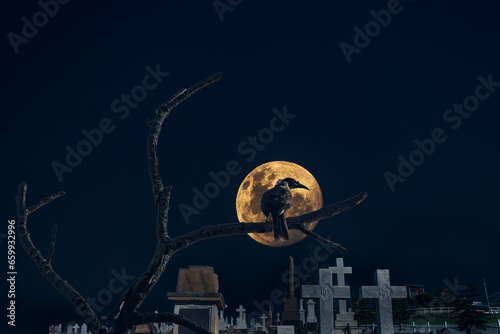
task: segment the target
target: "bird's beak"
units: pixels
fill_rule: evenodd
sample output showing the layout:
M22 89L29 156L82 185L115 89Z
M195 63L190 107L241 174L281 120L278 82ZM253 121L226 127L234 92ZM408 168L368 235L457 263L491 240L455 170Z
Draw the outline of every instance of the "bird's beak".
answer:
M310 190L310 189L303 185L298 182L296 182L295 187L296 188L301 188L305 189Z

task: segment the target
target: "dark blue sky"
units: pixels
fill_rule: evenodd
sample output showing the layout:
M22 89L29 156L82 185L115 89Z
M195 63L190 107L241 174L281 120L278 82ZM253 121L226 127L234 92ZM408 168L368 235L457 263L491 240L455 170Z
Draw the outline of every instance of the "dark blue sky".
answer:
M175 236L212 224L237 222L234 202L240 183L253 168L271 160L287 160L305 167L317 178L327 205L367 191L370 197L357 208L320 223L315 231L348 247L345 264L353 267L353 275L346 277L351 286L371 285L374 269L391 269L391 282L400 285L408 283L424 284L429 292L457 277L459 284L480 284L485 276L491 293L500 291L498 252L499 183L500 61L499 53L500 11L493 1L389 1L283 2L243 1L219 16L211 1L87 2L72 1L61 5L53 17L36 14L42 9L36 1L4 3L0 23L3 34L2 63L2 233L7 231L7 220L16 219L14 196L21 181L28 182L28 204L63 189L67 195L29 217L29 227L34 243L46 254L54 222L60 226L52 264L58 273L86 297L104 296L116 272L136 277L145 270L154 252L155 208L147 169L145 120L176 91L220 71L223 79L198 93L174 110L164 126L159 145L160 168L164 182L173 186L169 231ZM310 238L288 248L266 248L244 235L200 242L174 255L163 276L140 310L173 311L165 293L175 290L178 269L192 265L213 266L231 315L240 303L250 312L277 288L286 288L281 279L291 254L301 266L309 247L319 245ZM42 332L51 324L81 321L71 305L38 272L35 266L17 243L16 328L7 327L8 333ZM222 171L230 160L236 160L242 169L215 198L186 224L177 206L192 203L194 187L200 189L211 180L208 173ZM274 109L284 110L297 116L251 159L237 150L240 145L269 125ZM67 149L91 150L80 142L98 126L107 131L89 153L59 180L53 168L54 162L66 165ZM111 294L112 300L96 313L104 315L111 311L120 293ZM401 159L411 160L419 166L398 171ZM36 32L22 26L33 23L33 14L40 26ZM428 155L417 152L416 141L425 143ZM7 307L6 288L2 284L2 308ZM333 266L339 253L332 253L326 261ZM2 254L6 254L6 238L1 239ZM377 15L385 27L372 24ZM123 95L136 96L127 103ZM145 79L153 71L163 73ZM393 190L386 179L390 172ZM467 104L461 111L453 105ZM358 34L366 29L371 37Z

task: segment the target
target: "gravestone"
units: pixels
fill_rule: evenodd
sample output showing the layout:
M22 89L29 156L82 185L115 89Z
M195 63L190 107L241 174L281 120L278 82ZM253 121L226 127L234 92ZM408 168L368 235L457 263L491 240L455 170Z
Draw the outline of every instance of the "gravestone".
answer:
M81 327L81 329L80 334L88 334L87 331L88 328L86 324L84 322Z
M303 307L303 299L300 299L299 305L300 305L299 309L300 321L301 321L303 325L304 324L306 323L305 314L305 309Z
M311 299L309 299L306 304L307 306L307 317L306 322L309 323L317 323L317 318L315 312L315 306L316 302L315 302Z
M330 334L334 332L333 309L333 299L346 299L350 298L350 288L346 286L333 286L332 279L332 273L330 269L323 268L319 270L319 285L303 285L301 288L301 294L303 298L319 298L320 306L319 329L322 334Z
M295 285L294 282L294 262L293 257L289 256L289 272L288 293L285 299L284 308L282 315L282 325L293 325L297 328L301 327L302 325L298 308L298 301L294 294Z
M343 334L348 327L351 334L358 334L362 331L357 322L354 318L355 313L351 309L347 309L347 304L345 299L341 299L337 302L339 303L339 308L338 312L335 316L335 323L334 323L336 330L333 332L336 333ZM336 267L330 267L328 268L337 279L337 286L347 286L345 280L345 274L352 274L352 267L344 267L344 263L342 258L336 258Z
M294 327L293 325L279 325L281 326L277 326L277 334L295 334Z
M263 328L263 330L267 332L266 325L266 319L268 319L268 317L264 314L262 314L261 317Z
M376 299L377 323L378 333L389 334L394 334L392 303L392 299L403 299L407 297L406 286L390 286L390 281L389 270L379 270L381 269L375 271L375 282L376 286L362 286L360 290L360 297L363 299Z
M219 331L227 331L228 327L228 325L226 321L224 319L224 312L225 311L221 310L218 312L220 313L219 322Z
M239 315L236 320L236 326L233 327L236 329L247 329L247 324L246 324L244 312L247 310L245 309L244 309L242 305L239 305L239 308L235 310L239 313Z
M214 272L213 268L205 266L191 266L179 269L177 288L175 293L167 293L168 299L174 301L174 313L182 315L188 319L197 323L214 334L218 334L219 330L219 318L218 314L219 310L223 310L225 305L223 297L219 292L218 277ZM193 334L194 332L182 326L174 325L173 334Z
M250 322L249 331L254 332L257 330L256 323L256 318L251 318Z
M337 266L335 267L329 267L330 271L337 277L337 286L346 286L345 281L345 275L348 274L352 274L352 267L344 267L344 265L343 258L337 258L336 261ZM347 313L346 300L339 300L339 314L343 314Z

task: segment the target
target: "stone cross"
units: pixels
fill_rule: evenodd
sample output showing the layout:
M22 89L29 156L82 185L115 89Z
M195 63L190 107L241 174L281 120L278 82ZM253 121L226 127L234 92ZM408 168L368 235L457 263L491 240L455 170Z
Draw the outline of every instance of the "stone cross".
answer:
M77 324L76 323L73 327L74 333L78 333L78 330L80 326Z
M406 286L390 286L390 279L389 270L379 270L381 269L375 271L375 282L376 286L363 286L360 290L360 297L364 299L376 299L377 321L378 333L390 334L394 334L392 304L392 299L403 299L407 297Z
M239 312L239 316L236 320L236 324L235 328L238 329L247 329L246 318L244 311L246 311L241 304L240 306L239 304L239 308L235 310L238 312Z
M266 320L268 317L263 313L261 317L263 326L265 329Z
M301 288L301 294L303 298L320 298L320 333L334 333L333 310L333 299L339 299L341 298L346 299L350 298L350 288L347 286L333 286L332 274L331 270L322 268L323 269L319 269L319 285L303 285Z
M315 314L315 306L316 302L315 302L311 299L309 299L306 304L307 306L307 323L317 323L317 318Z
M336 261L337 266L335 267L329 267L330 271L337 276L337 285L340 286L346 286L345 281L345 274L352 274L352 267L344 267L344 265L343 258L337 258ZM343 314L347 313L346 300L339 300L339 314Z
M239 312L239 318L243 320L244 319L243 314L244 311L245 313L246 309L244 309L242 305L239 305L239 308L235 310L238 312Z
M278 323L280 320L280 313L278 313L276 314L277 320Z

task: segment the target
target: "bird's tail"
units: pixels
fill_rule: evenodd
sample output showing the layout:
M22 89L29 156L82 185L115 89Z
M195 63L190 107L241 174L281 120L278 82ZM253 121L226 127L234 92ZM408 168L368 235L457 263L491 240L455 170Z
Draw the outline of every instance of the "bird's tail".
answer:
M285 240L289 240L289 236L288 229L285 216L284 214L280 214L282 215L273 216L273 225L274 237L277 242L280 242Z

